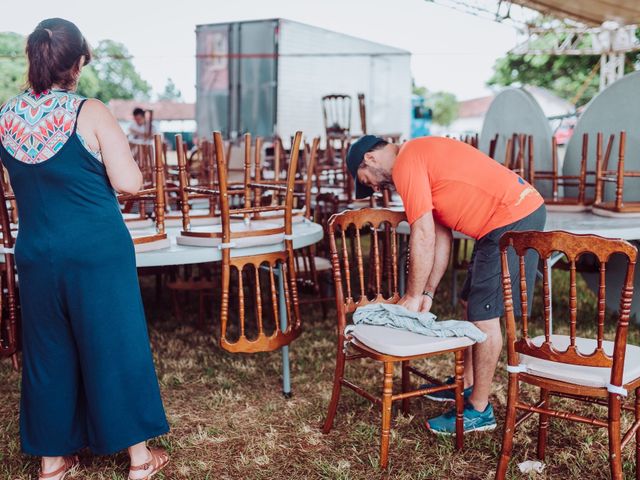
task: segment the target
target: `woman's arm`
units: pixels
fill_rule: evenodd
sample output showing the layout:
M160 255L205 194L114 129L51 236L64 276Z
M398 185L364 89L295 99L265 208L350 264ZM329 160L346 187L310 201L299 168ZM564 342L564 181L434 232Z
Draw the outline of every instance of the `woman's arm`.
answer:
M99 100L90 99L85 102L78 119L78 130L90 147L99 149L111 184L118 193L126 193L133 194L138 192L142 185L142 175L138 166L132 156L127 138L110 110Z

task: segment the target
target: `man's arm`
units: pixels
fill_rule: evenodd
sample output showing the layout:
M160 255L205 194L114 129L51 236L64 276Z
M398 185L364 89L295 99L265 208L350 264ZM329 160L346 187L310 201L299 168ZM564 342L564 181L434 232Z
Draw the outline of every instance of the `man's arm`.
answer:
M449 263L452 238L451 229L447 228L436 222L435 223L435 251L432 269L425 286L425 291L435 293L442 277L446 271ZM427 295L424 295L420 311L429 311L431 307L433 299Z
M404 297L397 303L412 311L418 311L421 307L423 289L431 275L435 259L436 233L432 212L429 211L416 220L411 226L410 244L409 273L407 284L407 290Z

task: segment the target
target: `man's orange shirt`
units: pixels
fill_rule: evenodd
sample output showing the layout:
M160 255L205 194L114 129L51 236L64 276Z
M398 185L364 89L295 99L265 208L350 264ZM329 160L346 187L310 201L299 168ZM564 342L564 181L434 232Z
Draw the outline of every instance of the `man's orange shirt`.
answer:
M409 223L413 223L428 211L433 211L434 220L443 225L477 239L497 228L507 225L523 218L534 211L543 204L543 199L533 187L519 176L472 146L452 139L439 137L425 137L408 141L401 147L392 172L395 187L402 198Z

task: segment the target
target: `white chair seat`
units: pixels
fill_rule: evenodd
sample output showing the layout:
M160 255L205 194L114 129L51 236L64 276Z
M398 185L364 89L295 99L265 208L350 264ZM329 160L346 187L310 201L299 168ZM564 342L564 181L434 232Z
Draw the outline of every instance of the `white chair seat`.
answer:
M328 271L332 269L331 263L328 259L321 257L315 256L313 259L315 265L316 271L320 272L324 271ZM296 265L297 271L305 271L305 265L308 265L308 259L305 263L305 258L298 256L296 259Z
M277 233L279 234L250 236L231 239L234 248L243 248L282 243L284 240L284 233ZM222 243L222 237L202 237L183 235L177 235L176 242L181 245L209 247L216 247ZM254 231L267 230L281 228L280 224L261 221L259 222L252 222L248 225L243 222L235 222L231 223L231 229L232 233L238 233L250 231ZM203 226L196 226L191 229L192 232L207 232L222 233L222 224L217 225Z
M141 218L139 213L122 213L123 218L128 229L145 229L154 226L153 220L149 218Z
M430 353L474 345L474 341L467 337L433 337L395 328L363 324L349 326L349 333L357 343L383 354L403 357Z
M567 204L561 204L545 203L545 207L547 211L556 212L573 212L571 213L589 211L590 207L585 205Z
M256 220L252 220L252 223L256 223L264 221L273 222L284 223L284 210L278 210L274 211L261 212L260 215L261 218ZM292 215L292 224L302 223L305 219L304 215L304 210L294 209Z
M163 239L155 240L155 241L137 244L134 245L135 251L137 253L163 249L171 247L171 241L168 237Z
M525 355L520 355L520 363L526 367L526 372L532 375L577 385L599 388L604 388L610 381L611 369L604 367L594 367L574 365L540 359ZM623 379L624 385L640 377L640 347L628 344L626 349ZM595 351L597 340L576 337L576 345L581 353L587 355ZM570 341L569 335L551 335L551 342L556 350L562 351L568 348ZM614 343L610 341L603 341L603 349L609 355L613 355ZM539 336L532 339L533 343L538 346L542 344L545 336Z
M592 213L599 216L617 218L640 218L640 212L628 212L630 213L617 212L602 208L592 207Z

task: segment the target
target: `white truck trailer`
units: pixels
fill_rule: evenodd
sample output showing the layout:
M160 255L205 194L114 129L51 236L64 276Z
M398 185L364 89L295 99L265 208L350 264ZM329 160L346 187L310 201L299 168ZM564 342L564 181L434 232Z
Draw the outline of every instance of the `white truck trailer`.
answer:
M196 111L197 129L199 137L209 137L214 130L221 130L226 138L236 138L246 132L265 137L276 135L287 138L297 130L302 130L307 138L324 134L321 97L328 94L349 94L352 98L351 132L357 134L361 132L357 95L364 92L366 105L368 133L382 133L397 132L408 138L410 131L411 109L411 85L410 52L343 34L285 19L262 20L200 25L196 26L197 52L197 94Z

